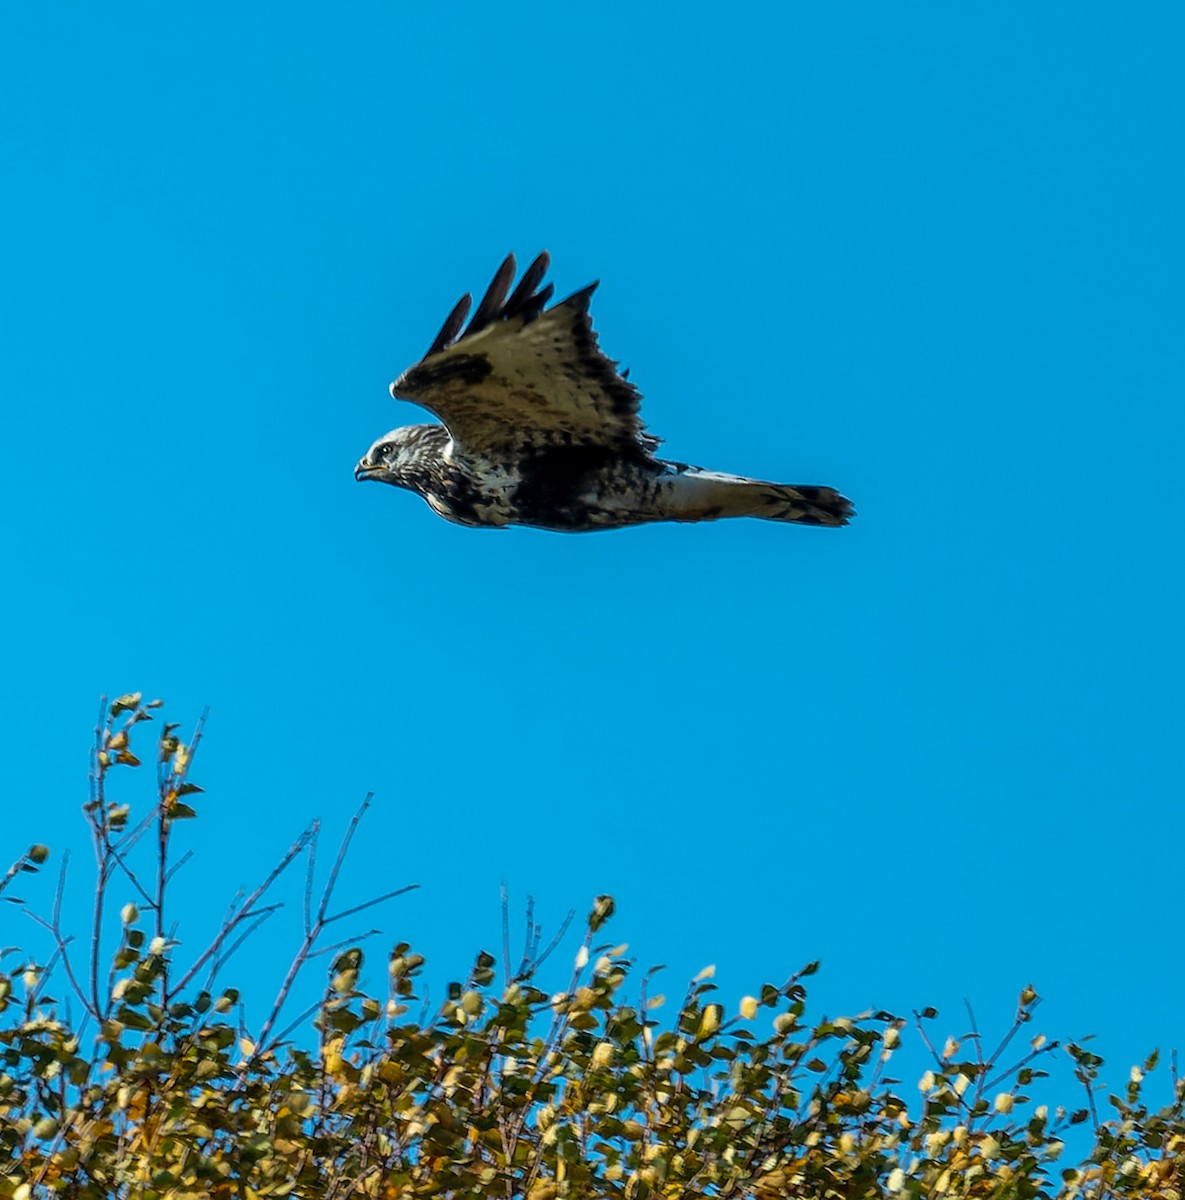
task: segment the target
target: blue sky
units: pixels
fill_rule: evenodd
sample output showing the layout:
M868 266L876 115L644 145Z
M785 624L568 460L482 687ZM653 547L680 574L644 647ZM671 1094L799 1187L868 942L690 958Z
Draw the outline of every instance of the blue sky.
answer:
M342 893L349 900L415 880L423 890L383 911L385 934L415 942L449 975L498 938L498 883L534 897L548 926L601 891L618 896L617 931L644 964L667 962L675 981L715 961L727 1000L821 957L814 995L828 1012L937 1005L956 1034L969 996L986 1026L1005 1024L1019 987L1035 982L1050 1036L1096 1034L1118 1080L1151 1045L1181 1044L1182 646L1178 463L1183 430L1180 8L1171 4L802 6L313 5L9 6L0 19L4 251L0 356L8 751L1 776L10 854L34 839L75 850L82 909L86 746L99 694L136 689L165 697L174 721L212 712L195 777L207 788L179 892L196 942L237 886L254 882L314 815L334 837L367 790L378 794ZM459 294L481 289L508 250L524 261L546 246L560 295L601 278L593 312L605 348L644 390L646 420L676 458L773 479L832 483L856 501L860 517L841 532L737 521L580 537L453 528L412 495L353 483L352 465L377 435L420 414L389 399L386 383L421 354ZM236 976L245 990L274 988L294 932L279 922ZM26 928L6 914L6 945Z

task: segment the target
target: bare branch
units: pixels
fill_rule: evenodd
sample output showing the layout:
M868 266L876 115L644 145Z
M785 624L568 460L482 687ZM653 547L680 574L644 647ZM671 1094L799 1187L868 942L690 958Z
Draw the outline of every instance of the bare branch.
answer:
M325 926L375 906L385 901L407 893L413 890L418 890L420 884L412 884L395 889L323 919L322 925Z
M320 822L316 820L312 823L313 835L309 845L309 852L307 858L303 899L304 929L306 936L312 928L312 895L317 847L320 830Z
M55 957L61 958L69 983L86 1011L90 1014L91 1008L86 993L76 977L67 952L67 947L72 939L63 937L55 924L28 908L21 909L29 918L49 932L55 941Z
M270 1050L275 1051L289 1035L320 1010L324 1003L324 999L318 999L304 1010L291 1022L276 1034L270 1045ZM257 1047L261 1052L263 1047Z
M1001 1041L985 1065L987 1069L991 1069L996 1063L1020 1028L1027 1023L1029 1013L1041 1003L1041 997L1035 996L1029 1005L1018 1004L1016 1014L1013 1025Z
M534 918L534 898L528 894L524 919L525 923L523 951L516 977L521 979L529 976L533 971L534 959L541 931Z
M193 850L187 850L168 870L166 874L166 882L168 882L173 876L178 871L193 858Z
M535 958L532 970L538 970L558 947L568 931L576 914L576 909L570 909L562 921L557 932L542 953Z
M915 1026L924 1044L936 1063L941 1069L945 1067L944 1061L931 1041L922 1023L924 1018L920 1012L914 1010L913 1015L915 1019Z
M1011 1078L1031 1061L1058 1048L1060 1043L1056 1041L1050 1041L1030 1051L1010 1067L1001 1071L990 1080L985 1083L983 1091L988 1091L1003 1081Z
M505 986L509 987L511 980L509 921L509 905L507 884L504 879L500 885L501 917L503 964Z
M5 874L0 880L0 894L4 891L15 877L23 871L27 864L32 862L29 852L26 852L12 863Z
M379 934L383 931L375 927L362 933L345 938L326 946L317 948L311 951L308 956L310 960L354 945L359 942Z
M115 843L107 841L107 850L112 860L121 870L123 874L140 895L146 908L150 911L156 909L156 902L152 896L141 883L137 876L126 863L122 851L118 849ZM150 824L155 817L155 809L147 819ZM126 841L120 845L127 846Z
M111 844L113 851L125 852L131 849L151 827L156 819L157 814L154 807L134 826L130 827L122 836L113 840Z
M187 987L210 959L216 955L229 936L243 921L258 915L253 906L268 890L297 856L311 843L315 836L316 821L300 835L265 879L243 903L235 914L225 921L223 927L203 953L199 956L176 984L171 988L169 999L174 999Z
M373 793L368 793L350 821L348 825L332 867L318 906L317 919L318 923L324 923L329 902L336 887L338 877L348 851L361 819L371 804Z
M306 928L304 937L293 958L268 1016L255 1040L257 1052L262 1053L268 1048L272 1031L302 968L313 955L314 945L326 926L333 921L369 908L384 900L411 890L414 885L399 889L330 917L327 912L341 869L361 819L371 804L373 794L369 792L349 822L314 914L311 913L311 901L306 899L306 914L312 921ZM310 850L310 870L306 882L306 896L311 896L311 870L312 850Z
M214 980L219 972L253 932L275 913L284 907L282 903L277 903L256 911L255 918L232 944L222 953L214 958L206 982L206 990L212 990Z

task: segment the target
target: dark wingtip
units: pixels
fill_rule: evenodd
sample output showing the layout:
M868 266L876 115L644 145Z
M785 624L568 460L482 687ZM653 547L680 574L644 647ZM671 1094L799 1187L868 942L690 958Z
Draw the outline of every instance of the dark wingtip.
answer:
M550 266L551 257L548 251L544 250L536 256L512 292L510 287L516 272L516 258L510 253L503 261L482 298L467 327L461 332L472 303L472 296L467 293L453 309L425 357L441 352L459 340L479 332L495 321L519 317L529 322L540 314L554 293L554 283L540 286ZM597 285L595 283L575 295L584 298L585 303Z
M538 285L550 267L551 259L550 252L544 248L536 257L525 272L523 282L532 278L533 282L529 285L531 290ZM523 283L518 286L522 289Z
M516 260L514 254L509 254L505 259L496 273L471 320L466 331L466 336L476 333L483 329L499 316L517 269Z
M561 304L575 306L587 311L593 294L599 286L599 280L595 280L585 287L573 293L564 299Z
M454 342L459 334L467 316L472 303L472 294L465 293L451 311L440 331L424 357L428 357L446 348Z
M520 316L529 319L539 313L554 289L552 285L537 294L536 289L543 280L550 265L550 254L545 249L532 262L505 304L500 315L504 320Z

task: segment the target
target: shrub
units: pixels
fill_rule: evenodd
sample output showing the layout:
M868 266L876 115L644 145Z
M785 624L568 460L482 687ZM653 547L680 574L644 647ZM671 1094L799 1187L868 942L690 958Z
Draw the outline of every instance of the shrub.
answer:
M1030 987L1020 993L1012 1029L990 1053L976 1030L939 1048L927 1036L932 1009L914 1015L934 1063L916 1090L889 1075L907 1021L886 1011L812 1022L805 1013L810 964L778 987L767 983L729 1012L715 997L710 969L700 973L675 1005L648 993L653 971L631 992L634 967L623 946L601 941L614 907L608 895L595 899L567 986L552 995L539 986L540 969L560 940L545 946L530 912L522 957L482 953L435 1012L419 1008L424 960L402 941L388 953L386 996L361 991L362 946L337 946L321 1000L298 1021L276 1028L297 977L308 969L330 926L406 889L334 912L334 888L362 808L351 824L319 900L306 904L304 937L262 1027L246 1030L237 990L213 985L229 955L276 909L268 895L279 876L316 846L317 827L306 830L253 894L238 898L210 946L184 963L166 925L176 823L195 816L190 772L202 727L187 741L168 723L157 740L156 802L141 822L107 795L111 772L140 767L131 741L160 705L136 694L107 705L96 732L87 820L97 854L94 918L83 962L61 924L63 869L50 915L27 912L47 930L55 951L44 965L28 959L0 974L0 1197L418 1197L760 1197L1141 1197L1179 1200L1185 1160L1185 1089L1174 1073L1172 1103L1152 1112L1142 1098L1144 1075L1157 1067L1153 1054L1100 1117L1097 1094L1101 1059L1077 1044L1067 1047L1084 1090L1081 1106L1035 1107L1026 1092L1057 1043L1024 1037L1039 999ZM1081 1166L1061 1170L1064 1130L1077 1122L1094 1129L1094 1146ZM38 844L12 864L0 890L44 865L49 851ZM100 934L117 919L118 946L104 961ZM131 898L116 911L111 899L116 885ZM50 986L66 988L70 1006L50 995Z

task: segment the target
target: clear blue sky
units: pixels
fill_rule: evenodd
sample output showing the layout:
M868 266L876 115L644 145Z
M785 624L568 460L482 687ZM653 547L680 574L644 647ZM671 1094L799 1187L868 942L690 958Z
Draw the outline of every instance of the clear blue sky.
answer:
M336 835L368 789L378 794L344 891L347 900L416 880L424 889L381 913L389 939L409 938L450 974L498 937L498 884L535 897L548 926L601 891L618 896L617 932L645 964L667 962L676 980L714 960L728 1000L817 957L819 1008L939 1006L945 1032L962 1032L962 996L998 1025L1029 980L1047 997L1041 1024L1052 1037L1097 1033L1116 1080L1151 1045L1181 1045L1182 601L1180 459L1184 429L1181 12L1179 5L740 4L724 6L124 4L116 15L75 6L8 6L0 19L4 250L0 357L7 750L0 778L10 854L34 839L75 850L82 901L86 746L99 693L138 689L166 697L173 720L213 713L195 777L208 788L179 890L195 939L315 815ZM353 483L351 467L377 434L421 415L389 399L386 383L423 352L456 297L483 287L504 254L547 247L560 295L601 278L593 312L606 350L629 366L672 457L770 478L835 484L856 501L860 517L841 532L742 521L581 536L453 528L412 495ZM273 987L293 931L281 925L236 972L245 989ZM7 911L2 942L21 941L26 927Z

